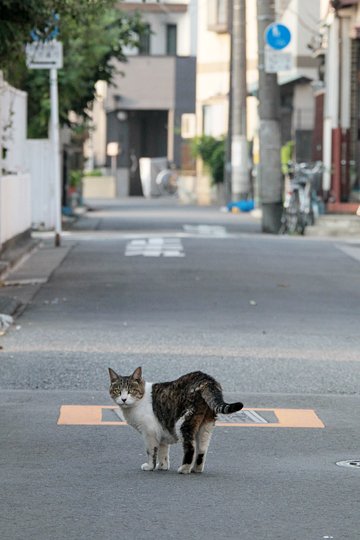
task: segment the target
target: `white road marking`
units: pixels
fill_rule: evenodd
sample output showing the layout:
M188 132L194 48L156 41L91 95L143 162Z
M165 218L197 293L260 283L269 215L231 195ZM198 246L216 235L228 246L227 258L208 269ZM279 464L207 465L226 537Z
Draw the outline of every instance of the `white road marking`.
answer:
M184 231L193 234L203 236L225 237L227 234L226 228L223 226L201 225L184 225L183 227Z
M48 278L33 278L23 279L19 278L21 279L6 280L3 282L3 286L11 286L30 285L44 284L48 282Z
M125 251L125 256L133 256L156 257L184 257L185 255L182 243L179 238L163 238L157 237L155 238L144 239L138 240L138 239L129 241L126 246Z
M360 246L358 245L337 245L336 247L344 253L348 255L350 257L358 261L360 261Z

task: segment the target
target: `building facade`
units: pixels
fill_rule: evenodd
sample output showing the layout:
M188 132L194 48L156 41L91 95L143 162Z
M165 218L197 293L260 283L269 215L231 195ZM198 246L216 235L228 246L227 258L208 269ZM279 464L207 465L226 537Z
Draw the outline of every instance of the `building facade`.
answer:
M329 211L354 212L359 204L360 196L360 162L359 157L360 143L360 0L321 0L321 22L316 43L314 47L314 54L320 58L321 64L319 87L317 98L317 112L318 122L315 147L319 150L318 157L324 162L323 190Z
M128 194L139 196L142 192L140 177L139 161L142 157L157 158L165 158L179 168L187 168L189 159L188 141L182 137L181 126L183 115L195 113L196 51L196 29L193 24L196 19L196 3L192 0L165 1L159 2L125 1L119 3L119 9L126 13L139 13L148 27L149 33L142 38L139 48L125 51L128 58L128 62L115 65L119 73L115 78L112 85L101 89L99 101L94 107L98 109L96 125L102 134L94 130L93 139L94 167L110 165L110 158L105 155L104 133L107 143L118 142L119 152L117 159L118 183L129 185ZM96 151L100 146L99 137L104 141L100 152Z
M291 140L295 142L296 156L297 161L310 161L313 157L313 136L315 117L315 102L313 82L317 80L319 60L315 58L309 45L317 34L320 17L320 0L275 0L276 21L286 25L291 31L291 41L286 51L291 53L292 61L292 68L278 73L278 82L280 87L281 125L282 145ZM229 121L229 106L230 70L232 4L231 0L198 0L197 93L197 132L219 137L227 134ZM258 130L257 94L258 90L258 50L256 1L246 1L247 85L248 89L247 108L247 136L249 141L254 141L254 156L257 160Z

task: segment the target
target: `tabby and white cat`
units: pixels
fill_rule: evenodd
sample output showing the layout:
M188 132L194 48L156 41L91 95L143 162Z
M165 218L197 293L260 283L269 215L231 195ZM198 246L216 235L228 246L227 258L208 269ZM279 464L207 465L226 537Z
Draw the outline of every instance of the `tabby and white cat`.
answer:
M217 413L229 414L242 409L243 404L239 402L230 404L224 402L220 384L210 376L200 371L193 372L182 376L175 381L159 383L145 382L142 377L142 370L139 366L131 376L121 376L109 367L110 381L110 396L120 408L126 422L142 434L145 444L148 457L148 461L141 466L142 470L149 471L156 469L168 470L170 466L169 457L169 445L178 442L178 429L182 438L184 453L182 465L178 469L179 473L187 474L191 472L201 473L204 468L206 455Z

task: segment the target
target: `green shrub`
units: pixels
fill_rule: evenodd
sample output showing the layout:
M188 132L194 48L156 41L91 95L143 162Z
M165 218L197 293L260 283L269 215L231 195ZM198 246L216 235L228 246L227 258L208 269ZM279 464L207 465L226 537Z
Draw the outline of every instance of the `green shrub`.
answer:
M83 171L81 170L71 170L70 173L69 183L70 187L75 188L77 188L81 183L83 175Z
M225 144L225 138L218 139L212 136L203 135L194 138L191 145L193 156L201 158L211 174L212 180L214 184L221 183L224 181Z
M99 176L103 176L103 174L101 170L99 169L92 169L94 170L84 172L84 176L89 176L93 177L94 176L98 177Z

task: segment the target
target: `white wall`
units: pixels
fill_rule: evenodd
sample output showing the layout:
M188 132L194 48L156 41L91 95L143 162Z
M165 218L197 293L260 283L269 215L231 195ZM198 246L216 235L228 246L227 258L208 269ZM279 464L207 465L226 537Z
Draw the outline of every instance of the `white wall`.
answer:
M257 15L256 2L248 1L246 5L246 18L247 24L246 28L247 56L247 82L248 86L258 80L258 46L257 23Z
M0 74L0 126L1 146L7 149L6 158L2 160L2 169L10 173L24 172L26 168L24 157L27 125L27 96L26 92L15 89L2 79Z
M104 102L106 98L108 84L104 81L99 80L96 84L96 97L93 103L92 109L89 113L91 120L92 128L90 131L89 137L84 144L84 155L87 160L87 169L97 168L105 166L106 162L106 113L104 107Z
M26 157L27 163L32 179L31 202L31 223L34 228L54 229L55 225L55 199L53 175L52 147L50 141L46 139L29 139L26 143Z
M284 52L289 52L293 55L294 63L293 70L286 72L282 72L287 76L293 73L299 73L310 78L317 78L317 67L311 67L303 65L305 58L312 59L312 53L308 46L311 39L318 35L319 31L321 12L321 0L291 0L282 4L287 8L283 13L278 12L278 21L287 26L291 32L291 42L284 50Z
M0 248L3 243L31 228L31 177L26 171L25 149L26 145L27 113L27 94L12 87L4 80L0 71L0 157L3 148L7 148L6 158L0 160Z
M31 228L31 178L29 174L19 174L15 175L10 175L0 176L0 246L5 242L13 237L26 231Z
M293 110L294 110L293 117L293 130L301 129L306 130L313 129L314 125L314 116L315 112L314 110L315 104L313 95L313 91L312 87L308 84L297 84L294 89Z
M228 34L224 33L219 33L208 30L208 14L209 4L207 0L198 0L198 16L197 20L198 24L197 31L198 40L197 45L197 79L196 83L197 115L197 133L202 134L204 121L203 114L203 107L206 107L205 129L207 134L215 136L223 135L226 131L227 127L227 97L229 89L230 38Z

